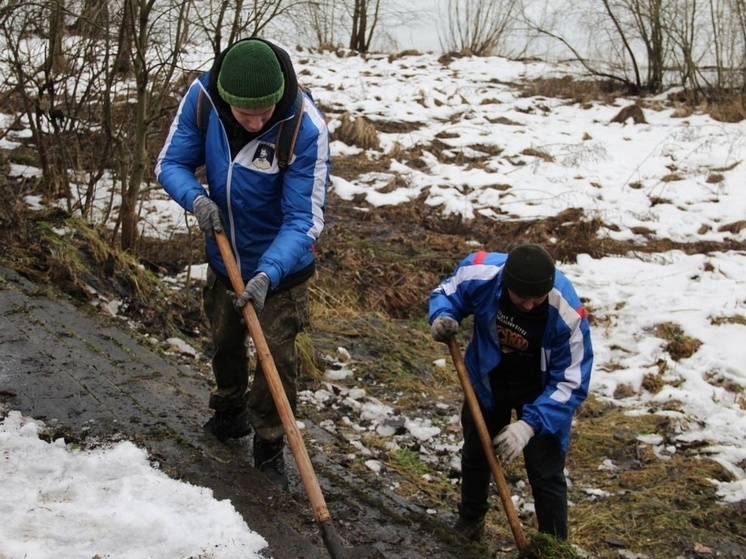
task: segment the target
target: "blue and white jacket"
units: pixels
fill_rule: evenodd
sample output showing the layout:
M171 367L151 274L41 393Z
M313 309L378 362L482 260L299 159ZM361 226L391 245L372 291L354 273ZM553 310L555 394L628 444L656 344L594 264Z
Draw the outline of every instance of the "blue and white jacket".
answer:
M571 283L560 271L556 269L554 287L548 296L549 309L547 323L542 343L541 358L543 392L534 402L523 407L522 419L532 426L537 434L550 434L556 438L563 452L568 450L572 419L575 410L587 396L593 361L593 354L589 324L585 310ZM508 254L483 252L470 254L460 262L453 274L432 291L429 302L429 319L431 324L438 316L449 316L460 323L467 316L474 315L474 333L465 353L465 364L473 387L481 405L488 411L495 407L488 376L497 366L502 358L497 334L496 319L500 297L503 291L502 269Z
M285 75L285 92L269 122L258 134L248 134L232 117L229 107L216 92L215 82L225 51L216 60L212 68L194 81L181 101L155 168L156 177L171 197L187 211L192 211L194 199L200 195L208 195L219 207L224 217L225 229L245 282L259 272L266 272L274 290L289 276L300 273L311 276L315 259L313 248L323 229L325 201L330 169L329 135L325 119L307 94L303 106L303 117L287 170L280 171L275 154L279 123L292 117L298 82L287 52L268 42L276 52ZM220 274L227 275L215 239L206 237L208 263ZM197 107L201 90L210 100L211 111L206 131L199 128ZM204 165L209 191L196 179L195 170Z

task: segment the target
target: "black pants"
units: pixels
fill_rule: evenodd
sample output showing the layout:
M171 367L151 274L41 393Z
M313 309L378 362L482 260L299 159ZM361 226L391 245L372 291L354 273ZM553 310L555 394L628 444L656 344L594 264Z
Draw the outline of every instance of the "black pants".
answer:
M564 474L565 458L556 440L550 435L532 437L523 452L526 469L534 500L539 531L563 539L567 539L567 482ZM463 432L461 501L458 508L461 516L467 519L477 519L487 513L490 483L492 475L471 412L465 403L462 409L462 424ZM491 438L495 437L500 430L510 422L512 409L516 410L519 420L523 404L535 400L536 394L526 395L529 399L508 390L503 392L497 407L490 412L482 411Z
M257 363L249 385L250 375L246 343L248 334L246 325L241 322L241 316L235 309L225 286L209 268L203 294L205 311L210 321L214 348L212 364L216 385L210 396L209 407L216 410L225 410L246 404L254 431L262 439L275 440L283 436L284 430L281 419L275 406L261 363ZM308 280L283 291L269 294L259 318L259 322L291 408L295 413L297 402L297 382L298 372L295 342L298 335L308 324L309 318L308 295Z

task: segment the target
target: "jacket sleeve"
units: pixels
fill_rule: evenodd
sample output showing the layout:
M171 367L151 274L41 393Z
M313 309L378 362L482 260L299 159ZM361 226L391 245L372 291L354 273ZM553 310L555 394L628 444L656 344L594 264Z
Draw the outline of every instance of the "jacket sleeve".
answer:
M454 319L459 323L471 313L470 299L465 292L472 275L469 267L472 262L474 255L472 254L463 259L458 265L451 276L440 283L431 293L429 297L429 321L431 325L439 316L447 316Z
M522 418L536 429L537 433L550 434L558 438L565 452L569 441L569 434L573 415L576 409L587 397L593 361L593 353L588 319L584 308L568 283L562 291L555 288L554 297L558 300L552 305L550 314L551 326L542 356L546 377L548 381L542 394L531 404L524 406ZM571 289L571 296L568 297L567 289Z
M318 110L312 104L305 112L294 150L294 156L290 164L284 172L281 208L283 216L281 228L273 242L260 258L257 269L268 274L272 286L276 287L298 262L308 258L325 225L324 211L331 164L330 159L329 133L326 123Z
M199 130L197 119L197 107L199 95L202 85L199 80L195 80L181 101L165 142L158 157L155 172L156 178L169 195L185 210L192 211L194 198L208 193L195 176L196 169L205 163L205 144L204 133Z

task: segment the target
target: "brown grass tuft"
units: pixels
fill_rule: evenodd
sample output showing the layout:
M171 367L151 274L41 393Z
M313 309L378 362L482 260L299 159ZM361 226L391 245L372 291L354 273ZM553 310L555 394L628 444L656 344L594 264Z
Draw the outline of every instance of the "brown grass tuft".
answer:
M349 112L346 112L342 115L340 128L334 133L334 139L339 140L349 145L358 147L362 149L380 149L380 141L376 128L367 118L360 116L353 118Z
M625 124L630 118L634 124L643 124L647 123L642 108L638 105L630 105L621 109L617 115L609 122Z
M613 395L614 399L618 400L633 396L637 393L631 385L627 384L619 384L615 389Z
M738 220L738 221L723 225L718 228L718 232L729 232L734 234L738 234L741 230L746 229L746 220Z
M523 155L536 157L546 162L554 162L555 160L553 156L547 152L539 150L532 148L526 148L521 152Z
M742 315L732 315L734 316L720 317L710 317L710 322L712 325L729 324L738 324L746 326L746 316Z
M664 349L670 354L671 358L675 361L690 357L697 351L702 344L702 342L686 335L681 327L677 324L671 322L658 324L650 330L654 335L661 338L667 342Z
M722 102L709 103L707 109L710 115L713 119L721 122L734 123L740 122L746 119L746 110L741 99L736 97L732 97Z
M654 374L650 373L645 375L644 376L641 385L642 388L652 394L656 394L662 389L665 384L663 380L659 374Z
M523 87L523 97L534 97L541 96L549 98L559 98L572 100L573 102L583 104L595 101L610 103L616 98L621 96L622 92L616 83L610 81L596 80L576 80L569 76L559 78L542 78L525 83Z

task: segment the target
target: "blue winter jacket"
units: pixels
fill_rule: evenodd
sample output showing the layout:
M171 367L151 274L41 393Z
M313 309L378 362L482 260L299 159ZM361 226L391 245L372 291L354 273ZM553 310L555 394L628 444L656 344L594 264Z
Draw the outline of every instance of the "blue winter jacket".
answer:
M549 309L547 324L542 342L541 367L544 390L535 401L523 407L522 419L535 429L536 434L551 434L556 438L563 452L568 450L572 419L575 409L587 396L593 360L593 352L587 315L571 283L560 271L556 270L554 287L548 296ZM494 409L495 405L488 376L497 366L502 358L497 334L496 321L498 307L503 288L502 269L508 254L481 251L467 256L457 267L453 274L439 285L431 294L429 303L431 324L438 316L449 316L460 323L467 316L474 314L474 333L465 353L465 364L472 384L481 405L487 410Z
M314 262L313 246L323 229L325 200L330 168L328 129L322 114L307 95L303 105L303 117L289 165L284 172L280 171L275 154L275 144L280 121L290 119L293 114L292 103L285 103L286 108L282 115L273 115L274 124L249 141L232 157L226 123L220 118L217 105L226 102L209 96L211 75L217 75L217 64L192 83L182 100L158 159L155 171L158 180L171 197L187 211L192 211L194 199L200 195L208 195L219 207L223 215L226 233L230 241L244 281L261 271L267 273L273 290L289 275L311 267ZM197 108L200 89L210 99L211 111L206 132L199 129ZM217 272L227 276L215 239L206 237L207 260ZM284 66L286 81L286 96L291 100L295 98L297 83L286 53L277 48L287 59L278 56ZM195 178L195 170L204 164L209 191Z

